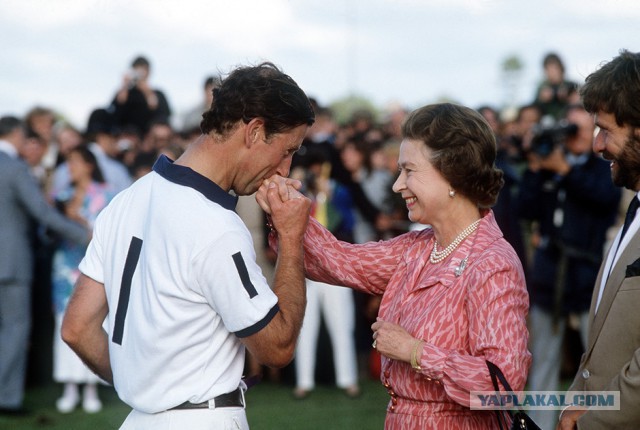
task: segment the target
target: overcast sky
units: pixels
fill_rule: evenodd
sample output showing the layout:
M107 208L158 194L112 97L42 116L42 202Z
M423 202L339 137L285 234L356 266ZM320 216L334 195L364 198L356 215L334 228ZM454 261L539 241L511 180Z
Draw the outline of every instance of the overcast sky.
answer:
M566 65L568 78L580 82L602 62L612 59L621 48L640 52L640 1L633 0L219 0L0 0L0 39L3 53L0 57L0 115L24 115L33 105L51 106L83 130L91 109L108 105L132 59L140 53L148 57L152 65L151 84L163 90L177 116L200 101L203 78L219 70L225 72L236 65L269 60L278 65L324 105L353 93L368 98L381 107L397 102L411 109L445 97L476 108L479 104L505 105L507 97L499 65L509 55L516 55L525 63L517 98L518 103L529 102L542 75L541 59L549 50L559 53Z

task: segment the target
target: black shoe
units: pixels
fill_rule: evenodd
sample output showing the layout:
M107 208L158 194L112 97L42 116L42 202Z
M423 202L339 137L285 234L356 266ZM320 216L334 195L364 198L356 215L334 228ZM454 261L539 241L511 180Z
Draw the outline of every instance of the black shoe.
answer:
M31 414L31 411L22 407L16 408L10 408L0 407L0 415L17 417L21 417L27 416Z

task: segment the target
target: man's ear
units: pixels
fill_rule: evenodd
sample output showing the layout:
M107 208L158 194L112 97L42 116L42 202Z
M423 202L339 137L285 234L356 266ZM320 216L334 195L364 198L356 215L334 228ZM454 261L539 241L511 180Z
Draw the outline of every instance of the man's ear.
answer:
M252 118L245 126L245 145L250 146L265 139L264 124L264 120L261 118Z

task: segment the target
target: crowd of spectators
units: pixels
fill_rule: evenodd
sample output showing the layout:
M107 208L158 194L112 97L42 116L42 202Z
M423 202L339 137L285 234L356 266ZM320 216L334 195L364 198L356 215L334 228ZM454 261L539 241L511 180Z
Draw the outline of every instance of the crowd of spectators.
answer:
M593 135L593 125L584 117L577 91L581 83L567 81L560 56L552 53L543 59L544 78L528 104L518 107L516 116L489 104L476 107L494 129L498 146L497 165L504 171L505 185L493 210L503 233L520 257L527 274L535 325L531 325L534 385L540 390L558 389L560 365L546 370L543 365L562 363L563 331L580 328L584 313L588 309L591 292L611 226L615 223L621 196L612 184L597 194L582 179L600 171L599 185L612 182L587 143ZM73 180L68 166L77 147L86 146L93 155L110 192L116 193L150 171L160 153L175 160L199 133L199 120L214 96L220 78L212 75L204 79L202 103L177 119L166 94L149 84L151 65L145 57L137 57L110 104L93 110L85 129L79 130L58 117L54 109L38 105L20 117L26 134L17 149L43 194L53 204ZM311 97L317 119L294 158L291 173L305 184L305 193L314 200L315 216L344 240L359 243L387 238L420 227L407 221L405 202L390 190L398 171L396 162L400 140L400 125L410 109L401 107L381 113L364 110L354 111L348 121L340 124L329 106L322 106ZM345 310L326 302L333 314L324 318L336 321L335 312L342 312L341 320L350 322L328 328L331 340L350 338L347 348L354 351L354 357L335 357L337 383L350 396L359 395L358 379L376 374L376 351L370 347L370 325L376 318L378 300L344 289L347 302ZM41 339L52 330L54 315L52 295L52 259L61 246L54 234L34 223L32 240L35 263L32 285L33 309L32 339ZM304 320L310 330L303 330L306 361L315 361L318 326L320 322L320 298L308 301L319 309L311 314L315 321ZM253 228L258 257L269 280L273 260L260 228ZM305 399L315 384L312 366L297 373L295 396ZM240 216L260 226L262 213L256 203L244 199ZM556 338L553 351L534 342ZM248 357L248 373L262 372ZM577 290L565 281L567 276L580 280ZM572 150L571 144L579 139L583 142L579 150ZM43 365L31 355L31 368ZM65 413L72 409L66 404L60 410ZM39 373L37 369L30 371L33 379ZM277 380L283 376L271 373L270 377ZM309 284L309 290L321 287Z

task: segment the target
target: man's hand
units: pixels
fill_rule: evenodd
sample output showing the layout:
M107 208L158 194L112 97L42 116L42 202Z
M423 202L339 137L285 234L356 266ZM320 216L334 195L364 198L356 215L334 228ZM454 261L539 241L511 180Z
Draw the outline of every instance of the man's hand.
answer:
M564 176L569 173L571 168L566 160L564 155L564 151L562 147L558 146L546 157L540 158L539 163L540 168L547 170L552 171L560 175Z
M576 421L583 415L588 411L585 409L577 409L574 407L569 407L561 413L559 422L555 430L573 430L577 428Z
M265 212L271 215L271 219L281 241L285 237L290 237L299 241L304 234L308 221L311 205L311 200L298 191L301 185L300 181L295 180L278 176L274 176L268 180L267 179L257 192L256 199Z
M282 203L292 199L305 198L305 196L298 191L302 187L302 183L298 180L289 178L285 178L278 175L275 175L270 178L265 180L256 194L256 200L261 207L266 213L272 215L271 206L268 197L268 189L275 187Z

